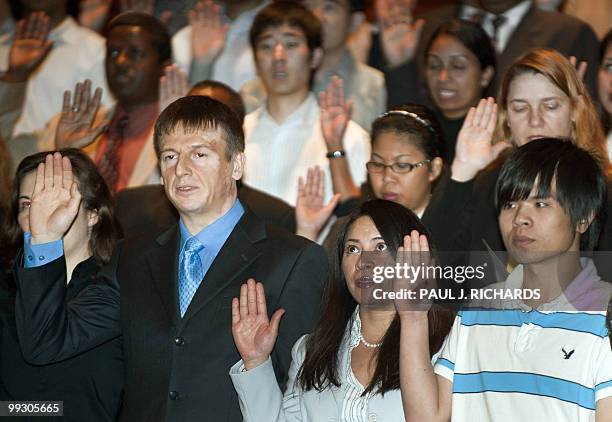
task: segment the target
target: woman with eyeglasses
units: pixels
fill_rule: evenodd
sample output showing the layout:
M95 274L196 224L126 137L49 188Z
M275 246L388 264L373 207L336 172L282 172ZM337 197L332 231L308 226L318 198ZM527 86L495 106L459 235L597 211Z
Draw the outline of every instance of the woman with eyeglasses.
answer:
M368 174L368 182L362 186L362 195L351 204L342 204L343 209L349 208L366 199L377 198L395 202L409 209L419 216L429 230L439 251L459 250L458 240L454 233L459 232L456 220L450 214L454 211L448 204L458 204L463 201L460 189L454 189L456 199L445 194L445 185L448 181L448 177L442 177L444 165L442 158L444 147L440 126L433 112L423 105L407 104L384 113L373 122L371 134L371 156L366 165ZM317 239L332 211L330 205L323 207L322 200L324 195L323 172L317 169L310 169L305 182L300 183L296 205L297 234L313 240ZM343 224L343 219L339 219L332 226L323 243L328 250L332 249L331 240L335 238Z

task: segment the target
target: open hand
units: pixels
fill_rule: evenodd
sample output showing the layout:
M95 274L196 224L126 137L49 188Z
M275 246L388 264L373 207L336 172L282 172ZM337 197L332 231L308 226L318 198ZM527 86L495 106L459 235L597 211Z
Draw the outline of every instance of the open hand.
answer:
M375 0L375 4L377 16L380 26L380 39L381 45L387 64L391 67L396 67L414 59L424 23L422 19L413 22L412 11L415 5L415 0Z
M192 59L201 64L209 64L214 61L219 54L223 49L225 42L225 38L229 25L223 23L220 6L211 0L205 0L197 3L194 9L188 12L188 20L192 30L191 35Z
M319 101L321 112L321 125L322 133L329 151L339 150L343 149L342 142L343 137L350 118L350 112L352 105L352 101L345 101L343 83L342 79L337 76L333 76L328 85L326 91L319 93Z
M64 93L61 116L56 131L56 137L55 141L57 149L69 147L82 148L90 144L106 129L107 125L101 125L94 127L95 116L100 106L102 94L102 88L96 88L93 96L91 96L91 81L87 79L83 82L77 83L75 87L71 106L71 92L67 90Z
M42 63L52 47L53 42L47 39L50 28L49 17L42 12L33 12L25 19L18 22L14 41L10 48L8 68L2 79L11 82L25 82L36 68Z
M470 108L459 133L457 140L455 157L451 166L452 172L452 178L459 181L466 181L472 179L477 173L485 168L498 157L503 150L512 146L507 142L500 142L494 145L492 143L493 136L497 120L497 106L493 98L489 97L488 99L481 99L477 107Z
M44 163L40 163L37 169L34 190L31 200L29 214L29 225L31 233L32 244L45 243L61 239L68 230L79 212L81 197L77 184L74 180L70 161L67 157L63 157L57 151L54 155L48 154Z
M325 173L317 166L314 168L308 168L307 175L305 183L301 176L298 182L298 195L295 208L297 227L297 234L308 238L314 241L317 237L323 227L330 217L340 198L341 194L336 194L332 197L327 205L324 204L325 188Z
M426 315L432 304L432 301L428 299L427 293L431 289L435 287L435 280L428 278L423 272L419 272L420 276L416 279L400 278L395 278L393 284L394 292L406 291L410 291L414 292L414 297L405 299L395 299L395 305L396 309L400 318L421 317ZM396 260L396 264L402 268L405 266L425 270L425 268L434 264L428 243L427 237L414 229L409 235L404 236L404 240L403 245L398 248Z
M177 65L173 64L165 67L164 72L160 79L159 90L159 111L160 113L169 105L176 100L185 96L189 89L187 79L187 75Z
M270 321L268 317L265 295L263 284L257 282L253 279L249 279L246 284L241 285L240 298L232 299L232 334L237 348L240 354L246 369L250 370L263 363L267 360L273 349L278 333L280 319L284 313L284 309L278 309L272 316Z

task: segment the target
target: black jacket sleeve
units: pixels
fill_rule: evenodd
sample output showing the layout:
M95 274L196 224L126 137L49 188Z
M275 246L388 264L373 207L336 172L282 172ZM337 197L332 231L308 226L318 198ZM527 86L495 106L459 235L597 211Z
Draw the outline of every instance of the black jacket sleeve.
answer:
M24 268L17 264L15 270L17 289L15 313L18 337L24 357L29 363L42 365L67 359L117 337L121 334L120 321L120 305L119 286L111 268L105 268L92 277L91 283L70 300L66 300L67 283L65 258L61 257L45 265L34 268Z

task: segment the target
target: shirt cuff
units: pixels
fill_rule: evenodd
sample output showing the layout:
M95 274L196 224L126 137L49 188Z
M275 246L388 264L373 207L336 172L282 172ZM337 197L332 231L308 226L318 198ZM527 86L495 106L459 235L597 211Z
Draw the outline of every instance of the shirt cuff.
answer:
M63 240L61 239L52 242L40 244L31 244L31 232L24 232L24 268L32 268L42 266L59 258L64 255L63 244Z

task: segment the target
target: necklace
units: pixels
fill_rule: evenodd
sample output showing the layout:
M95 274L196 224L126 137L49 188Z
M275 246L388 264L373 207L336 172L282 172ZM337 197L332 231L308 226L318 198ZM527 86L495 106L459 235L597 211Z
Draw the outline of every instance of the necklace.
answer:
M359 336L359 341L364 344L364 346L368 347L369 348L377 348L381 347L382 343L383 342L377 343L370 343L365 340L360 331Z

